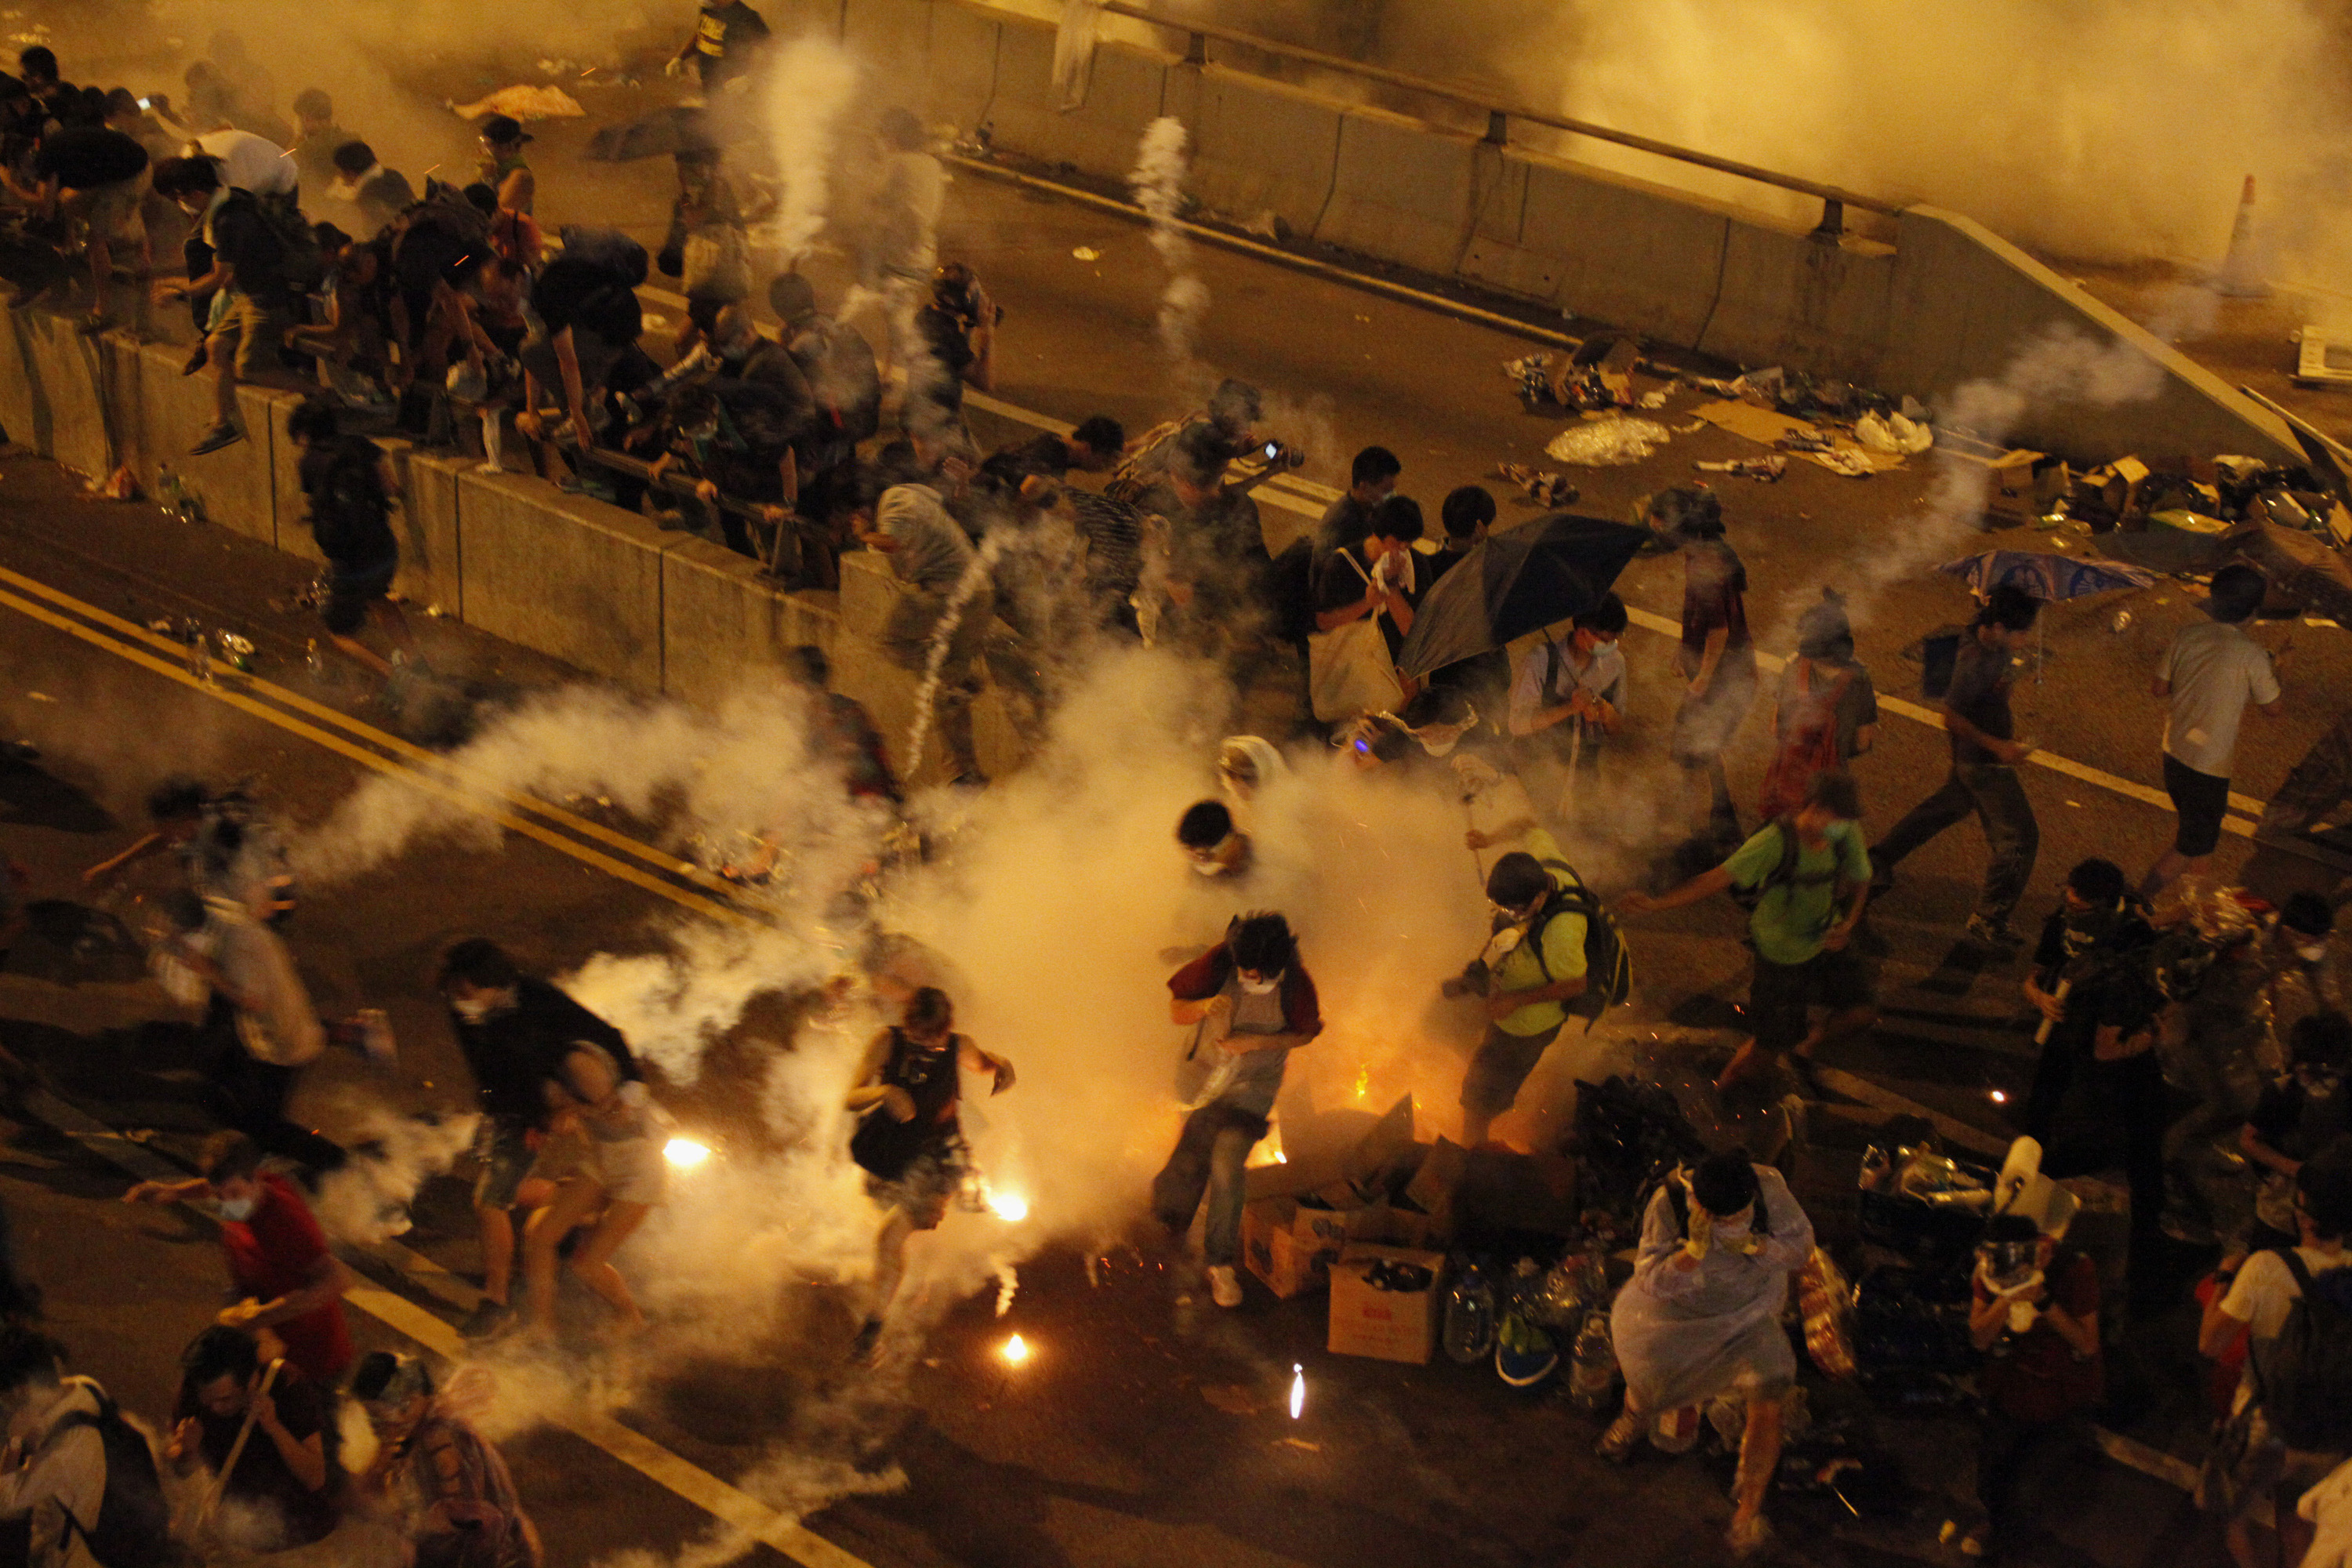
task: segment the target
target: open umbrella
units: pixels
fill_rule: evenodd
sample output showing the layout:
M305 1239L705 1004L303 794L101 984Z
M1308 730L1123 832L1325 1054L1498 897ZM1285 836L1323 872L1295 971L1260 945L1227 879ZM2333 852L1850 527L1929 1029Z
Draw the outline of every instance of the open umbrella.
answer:
M676 155L681 153L710 153L718 151L720 143L704 110L681 105L637 120L597 128L584 154L589 161L618 163Z
M2154 574L2137 567L2111 562L2084 560L2050 552L1997 550L1940 565L1938 573L1964 577L1972 590L1981 598L2001 583L2013 583L2033 597L2051 604L2114 589L2150 587L2157 580Z
M1575 514L1553 513L1486 539L1437 582L1419 606L1396 662L1400 671L1413 678L1503 646L1512 639L1593 608L1635 553L1654 537L1647 529Z

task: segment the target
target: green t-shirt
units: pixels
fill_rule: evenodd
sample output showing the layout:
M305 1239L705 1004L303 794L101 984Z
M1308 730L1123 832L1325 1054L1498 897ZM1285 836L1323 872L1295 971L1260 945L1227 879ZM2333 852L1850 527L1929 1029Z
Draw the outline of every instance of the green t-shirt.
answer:
M1542 956L1538 957L1532 945L1524 942L1493 967L1493 984L1497 991L1508 992L1531 989L1585 975L1587 920L1580 912L1554 914L1542 928ZM1527 1037L1559 1027L1569 1016L1564 1004L1554 1000L1524 1005L1496 1022L1496 1027L1506 1033ZM1538 827L1528 832L1519 847L1547 864L1546 868L1555 880L1580 886L1573 873L1560 870L1566 858L1549 833Z
M1836 821L1827 829L1826 841L1819 849L1800 846L1792 878L1769 889L1750 915L1751 934L1759 955L1775 964L1801 964L1821 952L1823 937L1837 918L1837 889L1841 880L1853 887L1868 882L1872 870L1860 824ZM1781 826L1775 821L1748 839L1724 865L1735 887L1752 889L1765 883L1780 867L1784 851Z

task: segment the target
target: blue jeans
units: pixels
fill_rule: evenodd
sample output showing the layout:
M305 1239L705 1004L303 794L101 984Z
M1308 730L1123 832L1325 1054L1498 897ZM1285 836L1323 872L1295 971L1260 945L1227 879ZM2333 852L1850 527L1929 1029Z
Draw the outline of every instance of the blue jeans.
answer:
M1267 1118L1222 1101L1213 1101L1191 1112L1171 1154L1152 1185L1153 1215L1175 1236L1188 1230L1206 1192L1207 1205L1204 1259L1210 1266L1232 1266L1239 1261L1242 1213L1245 1198L1244 1165L1250 1151L1267 1131Z

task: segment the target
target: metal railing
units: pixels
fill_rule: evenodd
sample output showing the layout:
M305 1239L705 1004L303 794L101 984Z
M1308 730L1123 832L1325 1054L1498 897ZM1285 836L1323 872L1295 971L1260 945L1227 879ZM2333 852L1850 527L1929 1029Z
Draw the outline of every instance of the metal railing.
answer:
M1822 218L1813 233L1832 240L1844 232L1844 209L1849 206L1887 215L1899 213L1902 204L1801 178L1507 100L1502 91L1435 79L1359 61L1208 22L1171 18L1122 0L1100 0L1103 13L1141 22L1186 36L1185 63L1198 67L1208 64L1207 43L1213 39L1465 106L1486 116L1486 140L1499 146L1507 142L1510 121L1518 121L1591 138L1819 199L1823 203Z

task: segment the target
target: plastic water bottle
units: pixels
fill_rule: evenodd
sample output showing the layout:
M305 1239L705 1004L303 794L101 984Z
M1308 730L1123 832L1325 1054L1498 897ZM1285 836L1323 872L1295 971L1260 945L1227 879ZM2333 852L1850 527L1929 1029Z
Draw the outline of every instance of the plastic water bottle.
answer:
M1591 1414L1602 1414L1608 1408L1618 1371L1607 1314L1601 1311L1589 1312L1572 1344L1568 1384L1570 1396L1578 1408Z
M182 634L186 649L187 673L202 685L209 687L215 684L210 642L202 626L192 616L183 622Z
M315 679L324 676L326 667L316 638L310 638L306 645L306 668L310 676Z
M1460 1364L1477 1363L1494 1351L1496 1331L1496 1305L1494 1293L1476 1265L1465 1265L1446 1293L1443 1319L1443 1340L1447 1355Z

